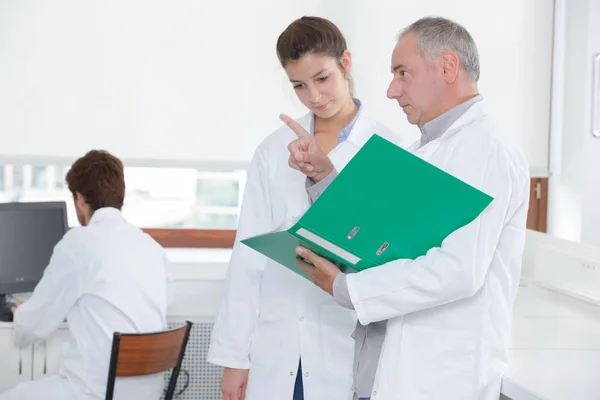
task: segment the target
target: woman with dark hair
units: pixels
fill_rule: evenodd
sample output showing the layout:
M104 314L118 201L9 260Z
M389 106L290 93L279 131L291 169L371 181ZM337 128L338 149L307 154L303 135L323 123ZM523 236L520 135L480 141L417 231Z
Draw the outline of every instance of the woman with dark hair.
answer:
M250 168L239 220L238 234L230 262L224 296L214 329L208 361L225 367L222 379L223 400L293 400L305 398L311 400L353 400L353 372L354 340L352 336L356 321L355 312L338 306L334 299L306 280L240 243L245 238L271 231L302 214L311 204L306 192L307 177L288 166L288 145L296 139L294 132L284 124L263 141L256 151ZM339 171L374 133L395 142L396 138L387 128L367 115L360 101L354 97L350 75L352 58L343 35L331 21L317 17L302 17L288 26L277 41L277 54L298 98L309 110L308 114L296 121L315 137L315 142L332 160Z

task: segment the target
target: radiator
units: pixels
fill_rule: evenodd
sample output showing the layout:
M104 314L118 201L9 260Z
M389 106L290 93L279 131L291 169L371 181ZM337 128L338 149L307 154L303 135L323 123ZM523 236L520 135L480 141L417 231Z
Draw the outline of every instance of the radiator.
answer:
M190 319L194 324L191 331L186 351L181 370L176 387L174 399L181 400L221 400L220 381L222 372L222 368L211 364L206 361L213 325L213 321L195 321ZM168 325L169 329L177 328L184 325L185 321L169 321ZM171 374L169 373L165 375L165 391L168 384Z

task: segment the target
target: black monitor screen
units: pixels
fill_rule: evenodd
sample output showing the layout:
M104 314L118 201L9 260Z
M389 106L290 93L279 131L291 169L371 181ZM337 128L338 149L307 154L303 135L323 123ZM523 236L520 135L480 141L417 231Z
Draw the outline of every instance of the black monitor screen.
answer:
M41 278L56 244L61 240L67 229L66 206L64 202L42 202L38 203L16 203L0 204L0 294L26 292L32 291Z

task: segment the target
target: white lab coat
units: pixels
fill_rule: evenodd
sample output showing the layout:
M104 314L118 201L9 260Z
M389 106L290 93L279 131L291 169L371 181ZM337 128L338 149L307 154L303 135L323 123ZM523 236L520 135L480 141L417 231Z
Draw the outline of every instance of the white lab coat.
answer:
M526 160L496 127L486 112L485 102L477 102L449 128L442 137L416 150L415 154L494 197L493 201L476 220L448 236L439 248L431 249L426 255L413 260L399 260L360 273L347 276L348 289L360 322L364 324L388 319L387 330L371 400L433 400L498 400L501 380L507 366L507 350L511 332L512 308L519 281L529 195L529 175ZM438 201L444 202L442 193Z
M339 307L330 296L310 282L240 243L239 240L276 229L287 221L302 214L309 206L304 175L288 166L289 151L286 146L297 137L287 126L282 126L265 140L257 149L248 173L247 183L240 215L238 232L229 266L225 292L214 328L208 361L221 366L249 370L246 400L291 400L300 356L302 360L304 398L312 400L351 400L353 396L352 385L352 373L354 342L351 336L357 320L353 311ZM398 140L387 128L367 116L363 105L355 124L347 139L330 152L329 156L337 169L341 170L364 143L375 133L393 141ZM311 119L310 113L298 121L308 131Z
M124 220L120 211L114 208L102 208L95 212L88 226L71 229L55 247L50 262L30 299L17 309L14 316L15 343L20 346L48 338L67 317L72 340L64 344L59 376L22 384L3 395L0 399L97 400L104 399L106 387L113 335L115 331L126 333L151 332L167 329L168 280L164 250L152 238ZM159 399L163 391L164 377L160 374L144 377L118 379L115 388L115 399L140 400Z

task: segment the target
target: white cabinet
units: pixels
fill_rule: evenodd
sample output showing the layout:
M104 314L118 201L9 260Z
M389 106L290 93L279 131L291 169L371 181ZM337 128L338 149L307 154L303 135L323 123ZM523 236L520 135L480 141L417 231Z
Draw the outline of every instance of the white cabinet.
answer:
M56 331L46 340L42 342L36 342L33 346L33 368L32 372L34 381L35 380L58 374L61 360L63 344L68 341L70 336L68 328L65 324Z
M20 382L32 380L32 361L33 357L31 345L23 348L19 348L14 345L12 324L7 323L6 326L0 326L0 393L14 387Z

